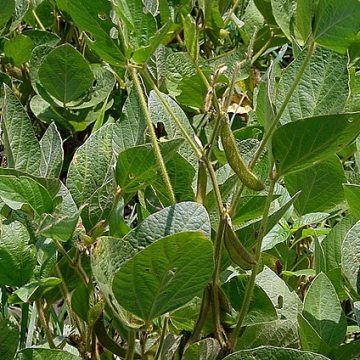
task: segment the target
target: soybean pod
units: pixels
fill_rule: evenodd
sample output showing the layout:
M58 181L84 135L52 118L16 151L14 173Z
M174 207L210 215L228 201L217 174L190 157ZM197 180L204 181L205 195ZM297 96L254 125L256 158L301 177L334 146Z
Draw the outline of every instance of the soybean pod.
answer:
M237 146L235 138L231 130L230 124L226 120L222 127L221 138L226 157L230 166L237 175L244 185L251 189L256 191L260 191L264 189L264 185L252 171L248 167L241 156L240 152Z

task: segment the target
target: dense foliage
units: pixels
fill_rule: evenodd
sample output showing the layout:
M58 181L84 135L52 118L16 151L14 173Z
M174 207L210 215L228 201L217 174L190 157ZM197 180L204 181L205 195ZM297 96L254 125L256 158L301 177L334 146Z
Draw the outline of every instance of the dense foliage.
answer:
M1 124L0 211L0 360L151 359L225 359L350 360L360 355L360 184L360 29L360 1L351 0L0 0Z

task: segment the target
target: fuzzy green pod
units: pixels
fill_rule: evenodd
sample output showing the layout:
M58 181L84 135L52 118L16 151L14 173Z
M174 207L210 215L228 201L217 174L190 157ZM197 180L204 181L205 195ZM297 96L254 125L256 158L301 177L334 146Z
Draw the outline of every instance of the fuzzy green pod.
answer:
M232 261L243 269L246 270L252 269L256 265L256 261L254 257L244 246L240 241L228 222L225 224L224 239L224 244L227 250Z
M251 189L256 191L260 191L264 189L264 185L253 172L249 169L244 161L241 156L238 148L235 139L228 122L225 122L222 127L221 138L226 157L230 166L237 175L244 185Z

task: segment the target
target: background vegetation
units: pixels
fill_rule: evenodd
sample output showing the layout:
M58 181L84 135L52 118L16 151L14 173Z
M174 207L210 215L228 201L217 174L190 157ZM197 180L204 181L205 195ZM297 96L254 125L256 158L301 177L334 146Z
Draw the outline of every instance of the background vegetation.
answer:
M0 0L1 117L0 224L0 359L23 359L221 359L349 360L360 355L359 327L360 203L360 58L360 2L356 0L88 0Z

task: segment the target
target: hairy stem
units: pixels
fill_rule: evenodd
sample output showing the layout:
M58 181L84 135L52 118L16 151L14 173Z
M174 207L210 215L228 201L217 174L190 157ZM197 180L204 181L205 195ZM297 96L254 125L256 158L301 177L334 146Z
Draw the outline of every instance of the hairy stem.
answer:
M261 250L263 239L267 232L267 227L270 207L273 197L276 180L272 180L267 197L264 209L263 216L260 228L255 247L255 256L256 264L252 270L251 275L246 286L245 293L241 308L239 312L239 317L236 326L233 331L230 338L229 345L230 350L232 351L235 349L238 337L245 317L249 309L250 304L255 286L255 279L260 267Z
M41 325L45 333L46 338L50 348L54 348L56 347L50 330L48 324L45 314L42 302L40 301L42 300L36 300L35 302Z
M150 136L154 152L160 171L165 187L167 193L171 202L174 203L176 202L175 197L171 183L160 149L156 135L151 119L151 118L143 91L138 77L138 73L135 68L130 66L128 69L131 76L134 82L135 87L139 97L141 106L144 113L147 126Z

